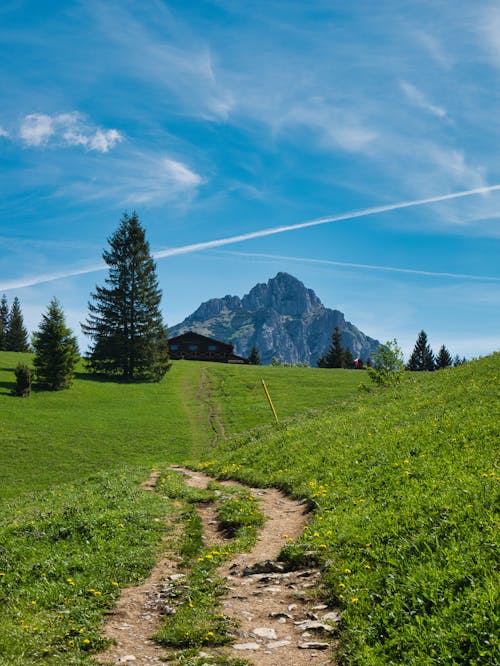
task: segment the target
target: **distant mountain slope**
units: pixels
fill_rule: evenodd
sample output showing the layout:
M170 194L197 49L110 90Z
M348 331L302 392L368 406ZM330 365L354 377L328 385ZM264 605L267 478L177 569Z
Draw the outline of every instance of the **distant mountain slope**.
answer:
M290 274L280 272L266 283L258 284L243 298L228 295L222 298L215 298L201 304L196 311L179 324L169 329L169 335L173 337L190 330L234 344L236 354L248 356L253 345L258 348L263 364L269 364L274 356L290 363L306 362L313 366L329 347L334 326L338 325L342 334L342 344L351 349L355 357L360 356L365 359L375 351L380 342L365 335L356 326L345 320L343 312L326 308L312 290Z

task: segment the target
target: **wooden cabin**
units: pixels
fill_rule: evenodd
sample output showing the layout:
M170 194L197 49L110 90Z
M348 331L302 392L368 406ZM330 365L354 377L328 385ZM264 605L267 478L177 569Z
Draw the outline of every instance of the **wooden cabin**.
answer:
M234 346L208 337L195 332L190 331L169 339L169 348L170 358L174 360L180 360L180 359L242 364L247 363L247 359L234 354Z

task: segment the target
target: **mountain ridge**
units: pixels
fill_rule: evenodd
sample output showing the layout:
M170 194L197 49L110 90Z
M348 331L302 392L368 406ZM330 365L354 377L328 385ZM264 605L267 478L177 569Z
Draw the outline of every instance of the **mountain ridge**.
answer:
M342 345L350 348L354 356L366 359L377 349L379 342L363 333L353 324L346 320L343 312L325 307L312 289L308 289L296 277L280 271L274 278L270 278L267 283L258 283L243 297L228 295L203 302L194 312L177 325L170 328L170 337L175 336L190 330L234 344L236 354L248 356L253 345L258 348L263 364L269 364L274 356L291 363L304 362L315 367L318 358L329 348L334 327L338 325L342 335Z

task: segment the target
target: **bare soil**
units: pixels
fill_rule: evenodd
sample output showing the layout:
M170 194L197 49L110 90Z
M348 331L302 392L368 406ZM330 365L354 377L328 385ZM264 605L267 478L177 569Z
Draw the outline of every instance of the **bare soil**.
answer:
M283 545L290 539L296 539L302 532L307 521L303 505L287 497L277 490L250 488L250 492L258 499L266 520L256 544L251 552L238 554L221 568L219 573L227 582L227 594L222 603L225 614L238 622L233 645L216 649L204 648L202 652L246 659L249 663L264 666L324 666L335 664L335 627L341 617L319 601L315 593L318 587L320 572L312 567L306 570L288 571L276 560ZM169 539L175 539L175 533L166 539L165 550L146 581L140 585L124 590L116 608L108 618L103 634L117 642L112 648L97 658L102 664L160 664L169 651L149 639L158 628L162 614L162 590L179 576L176 560L169 546ZM200 505L199 510L203 523L205 545L209 547L222 543L224 538L217 529L215 513L211 505ZM201 473L178 468L184 474L188 485L204 488L211 479ZM157 472L142 486L147 490L154 490Z

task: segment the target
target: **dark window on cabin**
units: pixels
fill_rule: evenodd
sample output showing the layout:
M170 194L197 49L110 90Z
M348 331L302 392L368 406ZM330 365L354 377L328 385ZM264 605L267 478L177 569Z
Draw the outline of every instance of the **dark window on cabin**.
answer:
M190 350L192 351L196 351L198 349L198 345L194 344L191 344L189 347Z
M208 349L210 350L208 351L216 351L217 349L216 345L209 345Z
M178 345L176 344L172 344L174 345L170 345L170 347L171 351L175 351L178 350Z

